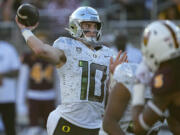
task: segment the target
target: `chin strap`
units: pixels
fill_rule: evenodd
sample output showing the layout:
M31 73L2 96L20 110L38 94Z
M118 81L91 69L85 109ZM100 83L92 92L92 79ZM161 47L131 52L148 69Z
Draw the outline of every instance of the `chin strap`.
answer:
M85 41L88 45L92 46L95 50L98 50L102 48L102 43L90 41Z
M91 46L92 47L96 50L98 50L102 48L103 47L101 46L105 44L102 42L100 42L88 41L82 38L75 38L75 39L80 41L87 45L87 46Z

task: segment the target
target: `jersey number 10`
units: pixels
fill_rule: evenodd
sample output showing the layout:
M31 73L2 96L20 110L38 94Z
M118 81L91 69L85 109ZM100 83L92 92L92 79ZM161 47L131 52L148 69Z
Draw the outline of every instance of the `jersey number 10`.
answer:
M81 93L80 98L81 100L85 100L87 99L88 83L89 81L89 87L88 100L91 101L102 102L104 97L104 91L105 81L107 76L106 72L107 70L107 66L101 65L95 63L91 63L89 67L90 67L90 70L88 68L88 61L79 61L79 66L82 67L82 71L81 88ZM101 85L101 92L100 96L95 95L95 78L96 72L97 70L102 71L103 74L101 80L100 79ZM88 75L88 71L90 71L90 72ZM91 80L88 80L89 79Z

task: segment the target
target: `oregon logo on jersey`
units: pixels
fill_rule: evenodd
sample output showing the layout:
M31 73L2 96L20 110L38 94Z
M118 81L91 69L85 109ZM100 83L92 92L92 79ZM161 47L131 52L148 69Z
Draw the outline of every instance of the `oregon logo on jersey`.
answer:
M62 131L66 133L69 133L71 129L71 127L66 125L63 125L62 127Z

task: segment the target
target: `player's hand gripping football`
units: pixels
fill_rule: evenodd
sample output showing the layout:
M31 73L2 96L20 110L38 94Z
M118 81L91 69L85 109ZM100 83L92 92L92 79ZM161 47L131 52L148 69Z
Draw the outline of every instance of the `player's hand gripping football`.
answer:
M110 67L109 65L110 69L110 71L113 75L115 68L118 67L116 66L125 62L128 62L127 58L127 54L125 51L122 57L121 55L122 53L122 51L120 50L115 60L114 61L112 56L110 59Z
M15 20L18 26L21 30L25 28L30 29L28 30L33 30L37 27L39 23L38 22L33 26L26 26L20 23L18 20L17 16L16 15Z
M17 24L20 29L22 29L26 28L30 30L31 30L35 29L38 25L39 19L39 13L38 8L35 7L35 6L31 4L26 3L21 5L20 5L17 10L16 14L16 18L15 19Z

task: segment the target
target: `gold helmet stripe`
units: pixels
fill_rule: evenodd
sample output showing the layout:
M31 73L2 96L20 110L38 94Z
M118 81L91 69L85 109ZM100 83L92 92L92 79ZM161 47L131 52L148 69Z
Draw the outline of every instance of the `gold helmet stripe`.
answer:
M171 26L166 23L163 23L168 29L170 32L173 38L174 44L175 44L175 48L179 48L179 45L177 41L176 35L174 31L171 27Z

